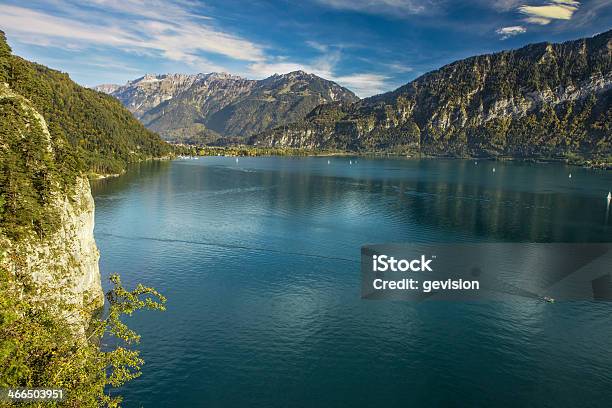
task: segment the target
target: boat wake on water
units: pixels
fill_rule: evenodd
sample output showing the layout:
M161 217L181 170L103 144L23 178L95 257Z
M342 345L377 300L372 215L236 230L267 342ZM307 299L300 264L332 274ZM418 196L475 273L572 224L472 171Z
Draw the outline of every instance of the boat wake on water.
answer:
M253 246L220 243L201 241L175 239L135 236L130 236L107 233L98 233L95 235L131 240L144 240L161 242L189 244L207 246L230 249L246 250L299 256L323 259L343 261L357 264L361 263L358 259L354 259L316 254L303 252L289 251L285 251L272 248L257 247Z

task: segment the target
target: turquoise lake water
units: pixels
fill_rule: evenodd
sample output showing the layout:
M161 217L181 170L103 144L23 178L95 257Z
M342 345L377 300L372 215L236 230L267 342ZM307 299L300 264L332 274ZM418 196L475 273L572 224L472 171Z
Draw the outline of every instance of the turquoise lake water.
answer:
M142 335L143 376L121 389L127 407L384 407L431 406L466 407L612 407L612 303L583 301L548 304L524 297L502 302L408 302L361 300L360 247L366 243L407 242L612 242L612 219L605 197L612 188L612 173L551 164L454 160L416 160L348 158L244 158L208 157L194 160L149 163L133 167L125 176L93 183L96 208L95 236L101 253L100 265L103 279L118 271L129 288L138 282L155 287L168 297L167 312L142 312L126 321Z

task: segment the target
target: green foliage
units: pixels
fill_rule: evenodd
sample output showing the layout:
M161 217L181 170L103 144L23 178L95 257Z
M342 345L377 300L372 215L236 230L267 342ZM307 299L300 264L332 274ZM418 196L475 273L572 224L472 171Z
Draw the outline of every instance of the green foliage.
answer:
M53 140L67 140L75 150L75 154L84 162L85 170L95 173L119 173L125 170L127 164L148 158L164 156L171 152L171 148L155 134L148 130L133 117L115 98L93 90L82 87L71 81L68 75L12 55L3 35L0 37L0 82L6 82L12 90L29 100L37 111L42 114L48 125Z
M246 145L218 146L191 146L181 145L175 147L177 154L193 156L239 156L243 157L252 156L298 156L337 155L348 154L344 151L329 149L322 150L312 149L300 149L285 147L258 147Z
M8 79L8 70L10 65L9 62L10 56L12 51L10 47L6 41L6 38L4 32L0 30L0 83L6 82Z
M124 288L118 275L110 276L113 286L106 296L108 302L107 309L101 317L92 320L86 339L68 334L72 329L64 316L58 315L57 309L35 302L27 293L28 283L18 280L5 270L0 268L0 387L35 387L64 388L66 400L60 403L51 403L44 406L90 407L106 406L113 407L120 405L121 397L107 394L109 387L118 387L139 376L141 367L144 362L139 356L139 351L129 348L141 338L121 321L121 317L142 309L165 310L166 299L154 289L139 285L131 291ZM113 347L103 350L97 345L100 338L112 340Z
M77 177L87 172L102 174L124 172L128 163L171 154L171 148L156 135L146 129L114 98L92 90L81 87L70 80L68 75L22 59L12 55L4 35L0 30L0 203L0 232L12 239L20 239L33 232L41 238L57 227L57 218L51 203L54 197L71 197Z
M31 230L41 237L56 227L56 217L52 215L53 211L48 205L57 186L55 179L73 183L75 173L62 162L70 156L58 159L60 166L56 166L55 157L49 148L50 144L40 122L31 110L24 106L24 101L17 97L3 97L0 92L0 115L3 119L0 123L0 137L3 147L0 151L0 201L2 205L0 212L0 229L8 238L16 239L25 235Z
M165 132L164 137L171 143L178 143L190 145L203 145L212 144L222 139L221 135L205 127L204 124L196 123L188 127L172 129Z
M130 315L140 309L164 309L165 298L153 289L140 285L131 291L124 289L117 274L111 277L113 288L107 295L108 305L102 317L91 320L86 336L77 334L67 313L84 313L71 306L44 299L44 287L38 287L28 276L16 275L2 268L4 243L24 241L35 244L49 238L59 225L59 212L62 201L73 199L77 179L85 172L114 173L123 171L128 163L168 154L171 148L142 126L113 98L76 85L66 75L11 55L4 33L0 32L0 387L34 387L65 388L68 400L54 405L78 407L117 406L121 399L104 393L107 387L117 387L138 376L143 362L137 351L130 348L140 337L121 321L121 316ZM112 338L113 348L101 350L98 343L101 338Z

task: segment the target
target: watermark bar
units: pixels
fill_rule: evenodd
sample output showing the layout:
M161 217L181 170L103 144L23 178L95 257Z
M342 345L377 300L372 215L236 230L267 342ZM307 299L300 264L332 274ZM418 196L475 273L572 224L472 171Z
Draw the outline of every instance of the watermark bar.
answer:
M0 388L0 402L9 402L13 403L22 402L56 402L63 401L66 395L64 390L60 388L34 388L17 387L13 388Z
M502 300L521 298L538 299L549 302L564 300L585 300L612 301L612 243L569 244L521 243L440 244L376 244L363 246L361 250L362 299L388 299L418 301L433 300Z

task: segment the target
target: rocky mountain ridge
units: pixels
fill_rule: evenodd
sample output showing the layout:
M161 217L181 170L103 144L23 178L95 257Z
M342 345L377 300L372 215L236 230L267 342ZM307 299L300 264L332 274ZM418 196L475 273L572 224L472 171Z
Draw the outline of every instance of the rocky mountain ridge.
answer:
M395 150L439 155L476 156L511 156L518 157L562 155L593 155L605 157L611 155L612 99L612 30L593 37L558 44L544 43L529 45L520 49L473 57L452 63L418 78L394 91L361 100L353 104L339 103L318 106L302 121L260 133L250 139L250 143L263 146L279 146L309 148L332 148L352 150Z
M121 86L117 84L101 84L94 87L93 88L94 90L108 94L110 94L115 91Z
M303 119L311 110L322 103L335 102L353 102L359 100L351 91L323 78L300 70L286 74L277 74L262 80L251 80L225 73L216 73L188 75L184 74L146 75L121 86L100 86L95 88L118 98L145 126L170 140L183 141L194 138L201 142L209 142L230 137L243 138L270 128Z

